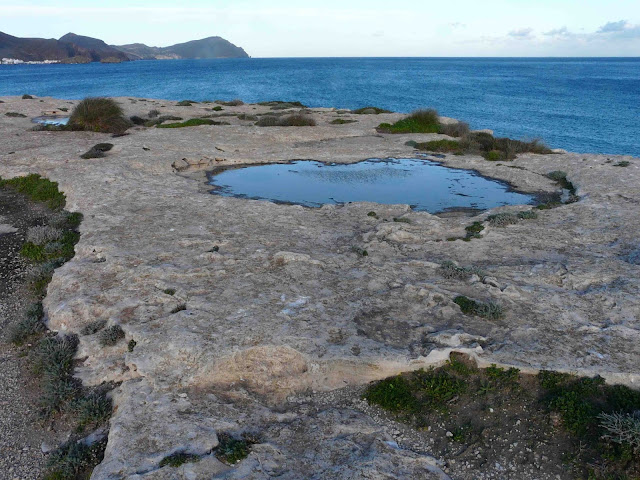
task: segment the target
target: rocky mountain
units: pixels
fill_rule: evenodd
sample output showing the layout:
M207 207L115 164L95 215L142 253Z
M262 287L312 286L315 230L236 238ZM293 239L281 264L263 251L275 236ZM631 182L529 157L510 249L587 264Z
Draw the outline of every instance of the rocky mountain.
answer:
M109 46L102 40L86 36L77 35L73 33L68 33L59 39L60 42L69 43L87 52L92 61L113 62L130 61L128 55L116 48Z
M213 37L182 43L167 47L152 47L139 43L120 46L109 45L100 39L68 33L59 39L25 38L16 37L0 32L0 58L8 58L31 61L57 60L64 63L83 63L96 62L113 63L125 61L147 59L174 59L187 58L191 59L214 58L244 58L248 57L247 53L241 48L220 37Z
M203 39L191 41L174 45L167 47L150 47L140 43L118 46L114 47L128 54L131 60L144 59L174 59L178 58L193 59L220 58L247 58L248 54L241 48L218 36Z

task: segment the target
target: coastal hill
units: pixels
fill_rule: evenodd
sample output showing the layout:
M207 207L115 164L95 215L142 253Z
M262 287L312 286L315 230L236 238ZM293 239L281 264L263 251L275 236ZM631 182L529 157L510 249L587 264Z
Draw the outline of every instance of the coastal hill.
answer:
M249 58L245 50L218 36L186 42L167 47L151 47L140 43L118 46L112 46L128 54L130 60L149 59L174 59L185 58L196 59L219 58Z
M121 46L110 46L100 39L68 33L59 39L25 38L16 37L0 32L0 58L8 58L26 61L38 61L53 60L65 63L87 63L92 62L115 63L125 61L147 59L216 58L244 58L248 57L247 53L241 48L234 45L221 37L210 37L166 47L149 47L143 44L133 44Z

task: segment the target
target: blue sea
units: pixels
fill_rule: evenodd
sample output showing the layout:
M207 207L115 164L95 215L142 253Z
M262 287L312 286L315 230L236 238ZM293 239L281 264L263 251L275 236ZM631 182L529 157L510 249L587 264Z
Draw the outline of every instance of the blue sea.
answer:
M0 95L34 95L76 99L88 96L124 96L153 98L207 100L240 98L246 102L274 100L296 100L312 107L358 108L371 105L401 112L427 107L435 108L443 115L465 120L474 128L491 128L497 135L524 139L541 138L552 147L581 152L640 155L640 58L312 58L290 58L286 59L233 59L144 61L115 64L0 66Z

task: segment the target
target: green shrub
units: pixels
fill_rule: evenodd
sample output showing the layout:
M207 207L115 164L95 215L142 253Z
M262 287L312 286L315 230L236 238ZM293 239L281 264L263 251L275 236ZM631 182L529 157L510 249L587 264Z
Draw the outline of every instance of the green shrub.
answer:
M160 111L156 109L151 109L153 110L150 110L147 116L150 118L156 118L160 115Z
M22 94L22 99L34 99L34 97L30 95L26 94L24 94L23 96Z
M100 332L99 340L102 346L113 346L117 344L121 339L125 338L125 333L122 328L118 325L113 325L107 328L106 328Z
M356 123L357 121L358 120L346 119L338 118L336 119L335 119L330 122L329 123L333 125L339 125L352 123Z
M388 110L372 106L368 106L351 111L352 114L362 114L366 115L373 114L378 115L376 114L393 113L389 110Z
M409 413L417 410L419 404L413 393L412 385L403 376L398 376L385 379L374 384L368 387L363 396L370 404L374 404L392 412L405 412Z
M6 111L5 116L9 117L20 118L26 118L27 116L23 114L16 112L7 112Z
M191 100L182 100L175 105L178 106L192 106L193 103L198 103L198 102Z
M106 133L121 134L125 132L132 124L124 117L122 108L111 98L94 97L82 100L73 110L68 123L69 128L76 130L81 130Z
M392 133L396 134L405 133L438 133L440 126L438 112L432 109L427 110L418 110L412 113L408 116L398 121L391 125L387 124L381 124L378 128L378 130L384 133Z

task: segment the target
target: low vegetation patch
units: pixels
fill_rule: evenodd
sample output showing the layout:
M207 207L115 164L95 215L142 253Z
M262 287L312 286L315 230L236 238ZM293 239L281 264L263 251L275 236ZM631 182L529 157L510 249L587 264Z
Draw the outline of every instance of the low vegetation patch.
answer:
M216 100L213 102L219 105L228 106L240 106L245 105L243 101L239 99L235 99L230 101Z
M197 103L199 103L198 102L191 100L182 100L175 105L178 106L192 106L192 104Z
M63 208L65 204L65 196L59 191L57 182L53 182L36 174L31 174L24 177L17 177L5 180L0 177L0 187L5 188L11 188L25 195L34 201L46 203L48 207L53 210Z
M81 101L73 110L68 123L68 128L72 130L81 130L117 134L122 134L131 126L131 122L124 117L123 110L117 102L110 98L94 97L90 97Z
M425 151L434 152L451 153L460 155L464 153L459 141L442 139L443 140L435 140L427 142L419 143L414 143L414 148Z
M158 123L157 128L180 128L197 126L206 125L222 125L226 123L216 121L209 119L199 118L195 118L186 121L177 123L159 124Z
M20 98L25 99L34 99L33 95L25 94Z
M330 122L329 123L333 125L340 125L352 123L356 123L357 121L358 120L346 119L338 118L336 119L335 119Z
M388 113L393 113L389 110L388 110L372 106L367 106L369 107L358 108L360 109L353 110L349 113L355 114L364 115L374 115Z
M631 163L628 161L621 161L612 165L615 167L628 167Z
M113 346L117 344L121 340L125 338L125 333L122 328L118 325L113 325L109 327L104 329L100 333L99 339L102 346Z
M463 237L451 237L447 238L447 242L448 241L462 240L468 242L476 238L481 238L481 233L485 228L481 221L477 221L472 224L466 227L465 226L466 235Z
M170 466L176 468L186 463L194 463L199 461L200 457L196 455L180 452L168 456L162 459L160 463L160 467Z
M254 125L261 127L272 127L276 126L280 127L289 126L294 126L298 127L307 126L315 126L316 124L315 120L309 116L301 114L295 114L281 117L271 116L264 116Z
M377 129L381 133L391 133L395 134L408 133L438 133L441 127L441 125L437 111L432 109L420 110L415 111L408 116L392 124L384 123L380 124Z
M475 266L467 267L461 267L451 261L445 261L440 265L439 272L443 277L449 279L466 280L470 278L474 275L477 275L480 279L484 279L486 276L485 272L481 269Z
M106 384L91 388L84 388L74 376L74 363L79 339L74 335L67 335L47 333L42 302L48 285L55 270L74 255L74 246L79 238L78 228L82 220L82 214L64 211L65 197L56 184L37 175L31 175L8 180L0 180L0 187L14 189L35 201L43 202L51 208L44 225L32 227L27 231L27 240L21 253L36 262L30 266L26 277L34 303L26 312L24 317L14 326L10 337L14 344L20 346L28 357L33 373L39 380L41 414L44 420L56 417L63 416L66 422L75 427L70 440L50 455L47 470L43 478L47 480L76 480L89 478L92 470L102 459L106 441L100 441L90 444L78 439L86 436L88 429L94 430L106 424L111 414L112 404L106 393L114 386ZM102 323L90 327L96 331L103 327Z
M307 108L305 105L298 101L291 101L293 102L285 101L269 101L267 102L259 102L258 105L271 107L271 110L282 110L294 108Z
M215 451L215 455L219 460L228 465L233 465L239 462L248 456L250 444L246 439L237 439L226 433L220 433L218 436L219 444Z
M10 117L22 118L26 118L27 116L23 114L16 112L7 112L6 111L5 116Z
M570 474L571 478L598 479L631 479L640 476L640 416L640 392L620 385L606 385L601 377L588 378L544 370L537 375L522 374L517 368L502 368L494 365L481 370L464 354L452 354L448 362L440 367L403 374L373 383L365 390L363 397L369 404L378 406L399 420L419 430L429 430L428 438L433 439L433 454L468 463L472 469L494 461L507 445L512 453L520 452L528 467L533 460L526 450L532 448L540 455L546 455L548 465Z
M106 445L106 440L91 445L87 445L83 442L74 440L68 442L56 451L52 453L48 461L48 471L43 478L46 480L84 480L89 478L94 467L102 461Z
M495 227L505 227L509 225L517 224L519 222L519 218L517 214L506 212L488 216L487 220L490 226Z
M453 301L460 307L462 312L467 315L473 315L493 320L502 318L504 315L503 309L500 305L493 302L477 302L465 296L456 296Z

